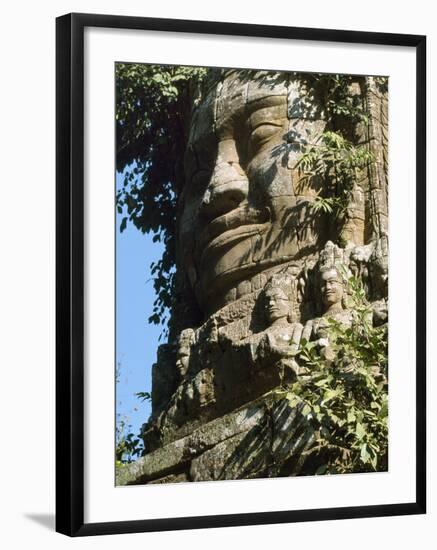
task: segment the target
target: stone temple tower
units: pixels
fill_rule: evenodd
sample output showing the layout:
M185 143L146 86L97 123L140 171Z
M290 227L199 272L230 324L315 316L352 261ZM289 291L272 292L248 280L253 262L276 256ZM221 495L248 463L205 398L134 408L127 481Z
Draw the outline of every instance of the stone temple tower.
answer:
M374 311L372 322L381 325L387 322L388 194L388 144L387 82L383 79L361 76L347 78L348 102L365 117L346 117L330 103L326 93L327 79L317 75L238 70L213 70L209 74L192 106L185 158L185 184L179 200L177 216L178 232L177 268L182 284L182 298L174 314L177 333L170 343L160 346L153 370L152 415L142 428L146 455L118 472L117 484L165 483L314 474L320 465L313 451L318 437L317 428L302 412L302 408L275 391L290 387L298 378L312 375L299 359L301 341L323 341L323 320L329 310L338 322L348 324L352 315L344 283L345 273L360 279ZM348 167L347 188L340 189L320 170L308 168L310 156L336 149L333 141L339 130L358 160ZM326 163L348 161L327 157Z

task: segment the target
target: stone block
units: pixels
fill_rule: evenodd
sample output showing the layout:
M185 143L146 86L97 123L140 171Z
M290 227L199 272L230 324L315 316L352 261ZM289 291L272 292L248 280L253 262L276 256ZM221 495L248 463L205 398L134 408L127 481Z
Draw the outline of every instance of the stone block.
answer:
M152 452L133 463L122 467L117 474L117 485L123 485L137 483L143 483L166 476L176 471L184 470L184 467L190 463L191 459L221 442L234 436L248 431L257 425L264 415L264 408L260 405L254 405L211 421L184 438L172 442L167 445Z

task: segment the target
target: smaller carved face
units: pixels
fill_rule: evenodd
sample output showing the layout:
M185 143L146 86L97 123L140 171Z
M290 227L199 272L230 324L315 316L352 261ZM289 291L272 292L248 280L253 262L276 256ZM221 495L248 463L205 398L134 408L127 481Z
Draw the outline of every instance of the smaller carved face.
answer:
M189 363L190 354L190 350L187 346L186 348L179 348L177 355L176 364L176 365L178 369L181 373L185 373L187 371Z
M279 319L283 318L287 318L290 310L290 303L289 299L283 290L279 288L274 288L268 290L265 295L266 301L267 315L270 322L273 322Z
M194 334L192 329L187 329L181 332L179 339L176 360L176 366L182 375L186 373L188 368L191 350L191 346Z
M340 276L336 269L330 269L322 273L321 280L321 291L323 303L327 307L337 304L341 304L342 299L344 290L342 281Z

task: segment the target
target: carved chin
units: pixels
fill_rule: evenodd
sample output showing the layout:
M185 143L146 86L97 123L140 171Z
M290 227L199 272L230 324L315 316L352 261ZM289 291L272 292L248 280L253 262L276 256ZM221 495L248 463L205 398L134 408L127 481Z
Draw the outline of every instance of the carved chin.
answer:
M279 320L280 319L286 319L287 317L287 312L274 312L270 313L269 314L269 322L272 323Z
M342 305L342 301L340 297L340 299L336 298L336 299L325 300L324 303L325 308L328 309L343 309Z

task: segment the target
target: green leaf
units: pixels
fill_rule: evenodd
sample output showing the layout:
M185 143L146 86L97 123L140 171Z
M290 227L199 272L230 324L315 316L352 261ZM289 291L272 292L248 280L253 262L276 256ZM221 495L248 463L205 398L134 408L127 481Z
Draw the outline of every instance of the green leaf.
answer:
M336 397L340 394L340 390L335 389L331 389L326 391L323 397L323 400L325 404Z
M367 463L369 461L370 457L370 455L367 448L367 444L365 442L362 446L361 444L360 453L360 457L363 463Z
M290 406L293 407L294 407L301 403L301 398L292 393L288 393L286 396Z
M361 423L357 423L356 426L355 433L357 437L359 440L363 438L366 434L366 431Z

